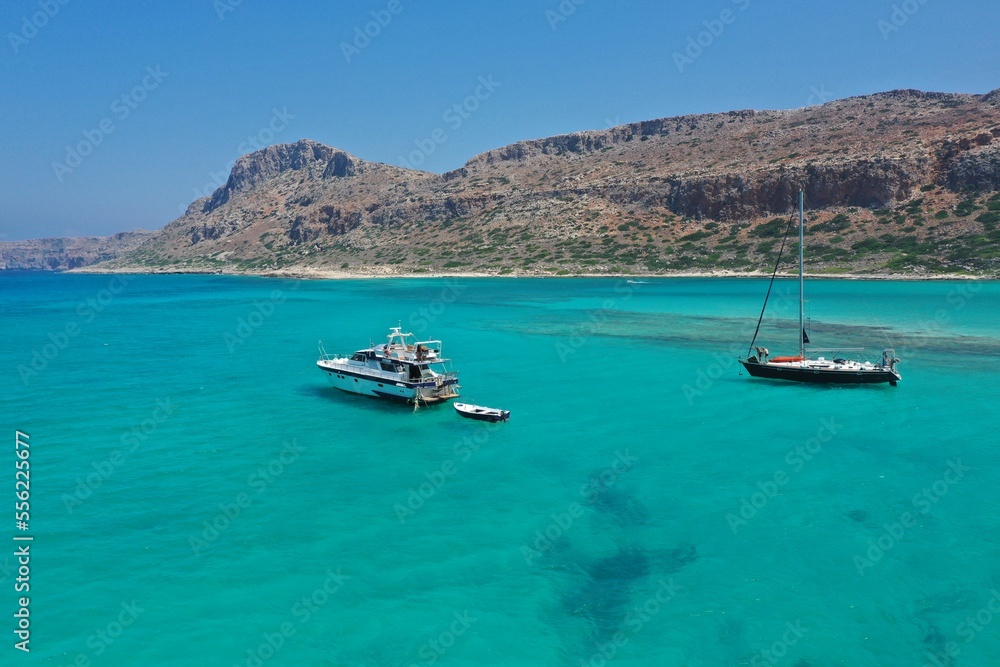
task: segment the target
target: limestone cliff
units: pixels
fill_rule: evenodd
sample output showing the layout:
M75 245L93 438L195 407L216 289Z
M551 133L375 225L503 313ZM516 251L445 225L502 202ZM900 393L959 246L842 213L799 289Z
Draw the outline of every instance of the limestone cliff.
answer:
M511 144L473 157L462 168L440 175L364 161L341 150L309 140L270 147L238 159L226 184L135 250L102 266L106 268L252 272L314 268L366 272L484 271L500 273L655 272L696 269L766 270L775 253L774 218L791 213L798 188L804 189L812 223L813 267L830 271L989 272L998 270L997 191L1000 187L1000 94L966 95L903 90L835 101L823 105L784 111L740 111L659 119Z

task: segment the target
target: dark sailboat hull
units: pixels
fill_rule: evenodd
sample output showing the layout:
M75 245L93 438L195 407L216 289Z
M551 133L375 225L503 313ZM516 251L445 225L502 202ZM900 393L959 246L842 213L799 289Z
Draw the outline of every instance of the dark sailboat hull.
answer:
M899 361L891 347L883 349L882 364L877 366L869 362L864 363L834 358L831 363L822 357L810 361L806 356L807 346L811 343L804 325L804 225L804 192L800 189L798 197L798 281L799 285L798 342L798 356L770 357L766 348L754 348L788 236L789 227L785 233L758 322L749 348L758 350L754 357L748 349L747 357L738 360L752 377L756 377L805 383L850 385L887 383L894 387L901 378L894 365Z
M792 367L763 363L753 360L740 359L740 362L751 376L772 379L820 384L875 384L888 383L893 386L901 379L899 375L893 371L883 368L868 370L832 370Z

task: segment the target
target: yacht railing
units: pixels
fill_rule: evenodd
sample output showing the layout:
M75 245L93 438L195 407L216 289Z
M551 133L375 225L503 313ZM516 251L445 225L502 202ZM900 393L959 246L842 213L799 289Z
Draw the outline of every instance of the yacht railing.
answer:
M396 382L403 380L408 380L404 372L391 372L360 365L352 367L349 363L349 359L345 357L338 358L334 355L326 355L332 358L321 358L321 360L329 363L334 370L341 368L354 371L370 377L375 377Z
M380 368L373 368L364 363L352 365L352 355L328 354L320 340L319 345L319 361L324 362L334 369L340 368L360 372L369 377L383 379L395 382L401 381L414 382L428 382L433 381L442 382L457 381L457 371L447 369L450 359L435 356L416 362L412 354L408 354L404 357L395 356L390 359L396 362L407 362L418 365L429 370L431 374L418 378L410 378L406 368L396 372L386 371ZM442 371L436 371L430 367L441 365Z
M362 365L352 366L348 357L339 357L335 355L323 355L320 360L328 363L333 370L341 369L355 371L369 377L383 379L394 382L428 382L440 380L442 382L457 381L457 372L447 372L411 379L405 371L391 372Z

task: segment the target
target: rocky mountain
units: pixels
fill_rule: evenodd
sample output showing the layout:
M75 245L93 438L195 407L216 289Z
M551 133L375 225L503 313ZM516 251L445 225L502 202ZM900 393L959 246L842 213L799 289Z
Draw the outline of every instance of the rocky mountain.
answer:
M140 230L132 232L125 232L106 237L50 238L7 242L0 242L0 270L34 270L65 271L115 259L128 252L137 248L144 242L154 236L154 232Z
M217 271L228 272L338 272L369 274L472 272L504 273L638 273L698 270L769 271L800 187L804 189L809 216L809 263L812 271L876 273L997 272L1000 266L1000 90L983 96L900 90L787 111L746 111L674 117L515 143L477 155L458 170L439 175L365 161L343 151L308 140L270 147L238 159L226 184L134 250L96 267L102 270Z

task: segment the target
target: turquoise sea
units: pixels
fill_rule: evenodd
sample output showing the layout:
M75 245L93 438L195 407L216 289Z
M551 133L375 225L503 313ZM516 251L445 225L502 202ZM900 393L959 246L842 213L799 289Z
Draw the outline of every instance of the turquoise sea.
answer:
M764 279L655 279L636 285L620 279L420 279L305 281L211 276L127 276L0 273L2 419L7 439L0 563L2 665L410 666L415 665L661 666L1000 665L1000 456L996 453L1000 398L1000 283L808 281L812 343L866 346L874 358L889 340L902 360L900 386L834 388L783 384L741 376L735 357L746 351L766 287ZM332 353L378 344L398 322L421 337L441 338L461 377L463 399L512 410L510 423L489 426L459 418L449 405L411 409L330 389L315 365L318 340ZM780 280L758 340L775 354L793 352L796 283ZM15 536L33 536L30 546L30 655L15 649L18 604ZM30 438L30 527L17 531L13 508L16 429Z

